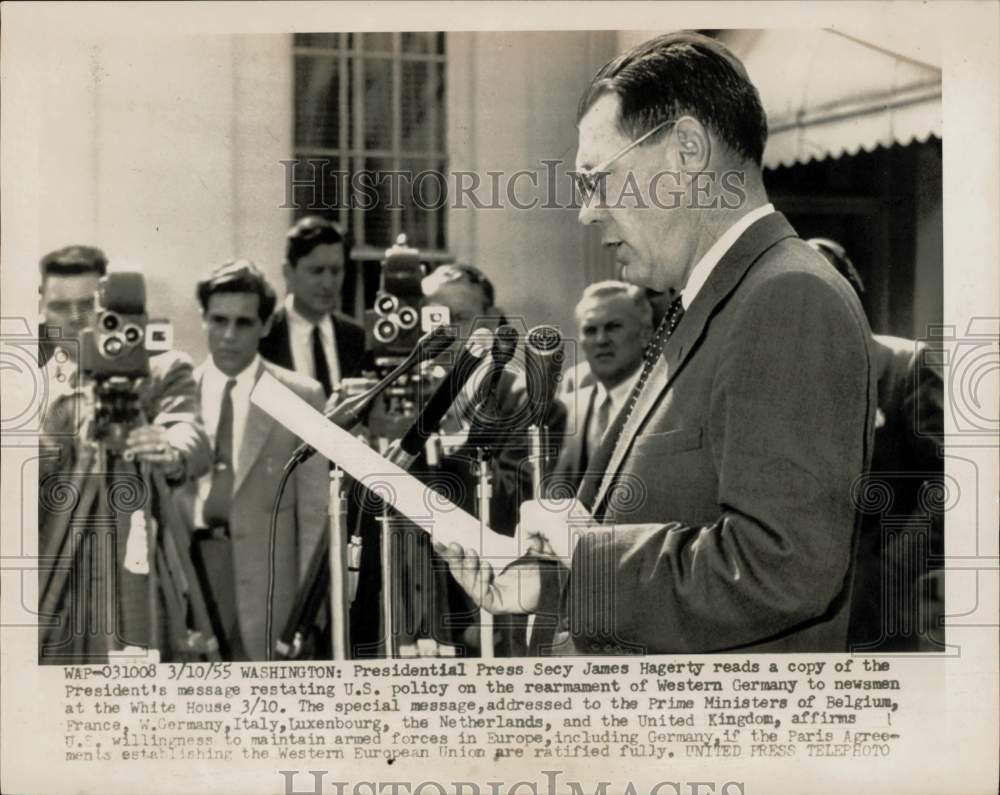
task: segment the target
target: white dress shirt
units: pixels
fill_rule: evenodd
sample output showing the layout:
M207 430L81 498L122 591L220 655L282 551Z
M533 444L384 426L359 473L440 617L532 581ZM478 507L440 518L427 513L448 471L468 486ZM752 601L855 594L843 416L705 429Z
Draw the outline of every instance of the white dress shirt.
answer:
M204 426L214 450L216 433L220 417L222 400L228 380L234 377L237 381L231 392L233 411L233 471L238 473L240 465L239 455L250 405L250 394L254 386L261 359L257 354L252 362L236 376L227 376L216 367L211 357L207 360L201 382L200 393L200 407ZM198 495L195 507L195 522L197 527L203 527L202 508L211 488L212 474L210 470L198 480Z
M290 344L295 371L316 379L312 345L312 336L314 325L318 326L331 380L331 387L335 387L341 379L341 373L337 352L334 327L329 314L323 316L319 323L314 324L295 310L293 297L290 293L285 300L285 306L288 323Z
M608 422L613 423L619 411L623 408L632 392L641 374L642 368L642 361L633 374L609 390L599 382L595 383L594 406L599 407L606 398L610 399L611 405Z
M749 227L758 220L775 211L773 204L767 203L746 214L731 226L727 230L710 248L694 267L689 276L687 283L681 293L682 304L685 311L687 310L715 267L732 246Z

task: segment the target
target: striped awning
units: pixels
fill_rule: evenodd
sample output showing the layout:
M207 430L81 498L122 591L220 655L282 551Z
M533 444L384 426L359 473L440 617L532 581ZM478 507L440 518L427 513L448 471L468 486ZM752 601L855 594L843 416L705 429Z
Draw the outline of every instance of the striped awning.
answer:
M759 91L769 120L769 138L763 165L774 168L849 154L941 136L942 127L940 50L933 35L899 37L841 30L815 30L720 31L718 37L742 60Z

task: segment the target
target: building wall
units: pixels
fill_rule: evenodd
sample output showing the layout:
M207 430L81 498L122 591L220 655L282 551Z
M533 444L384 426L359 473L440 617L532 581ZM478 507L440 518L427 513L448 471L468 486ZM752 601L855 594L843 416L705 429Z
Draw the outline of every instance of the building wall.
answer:
M18 230L17 257L32 267L42 253L70 243L93 243L107 251L113 268L137 267L147 275L147 308L152 315L168 315L174 322L176 346L199 359L206 354L193 283L210 265L235 256L254 258L280 285L280 265L290 212L278 209L284 201L282 160L292 150L291 36L219 36L78 38L38 54L35 63L40 76L38 106L42 109L33 153L38 170L38 192L20 212L29 222Z
M566 335L572 333L574 300L589 282L612 275L610 259L600 247L597 232L578 225L575 210L541 206L520 210L505 198L507 179L521 169L537 173L539 189L530 188L527 177L518 178L515 199L525 205L530 195L545 203L547 172L543 159L559 160L554 204L568 205L573 191L565 170L572 169L576 151L575 115L578 99L594 72L616 52L616 35L605 32L556 32L506 33L482 32L448 34L448 141L451 172L474 171L486 178L487 172L499 172L502 207L475 210L470 200L464 208L452 205L448 215L449 247L458 259L479 264L496 283L498 301L510 315L523 317L528 327L544 322L557 324ZM480 194L488 200L492 190L484 184Z

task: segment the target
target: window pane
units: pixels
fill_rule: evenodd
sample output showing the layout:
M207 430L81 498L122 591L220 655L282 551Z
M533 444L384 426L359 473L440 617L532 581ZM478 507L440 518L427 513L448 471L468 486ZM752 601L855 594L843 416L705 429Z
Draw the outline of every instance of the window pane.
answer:
M391 193L390 181L383 176L392 168L391 161L383 158L366 158L364 162L364 171L355 178L354 193L355 206L360 210L361 221L363 228L363 243L370 245L388 247L392 242L392 214L399 211L390 209ZM355 218L360 213L355 210Z
M388 59L367 59L363 60L364 76L364 92L365 149L390 149L392 144L393 105L392 100L392 61Z
M296 217L312 214L317 214L339 220L340 208L348 206L350 193L346 174L342 172L339 158L330 158L299 156L292 172L293 200Z
M400 200L403 205L402 216L402 231L406 232L409 242L419 248L435 248L436 215L446 213L448 182L439 162L422 159L409 159L402 162L402 169L407 172L407 177L403 182L403 190Z
M401 102L402 106L401 121L401 139L400 144L403 151L426 151L430 146L432 131L430 126L432 113L431 109L432 103L436 102L437 92L429 79L431 63L419 61L402 61L402 72Z
M342 34L336 33L294 33L293 45L297 47L311 47L329 49L335 49L340 47L340 41Z
M364 33L362 36L362 48L367 52L380 52L391 53L393 48L393 33Z
M442 63L438 63L431 66L434 77L433 83L435 87L434 142L432 148L442 152L447 151L446 130L447 113L446 90L446 66Z
M339 148L340 103L339 90L339 75L337 58L328 56L304 56L295 59L294 98L296 112L295 131L295 144L301 147Z
M439 48L442 44L439 40L443 38L442 34L431 32L405 32L401 34L402 38L402 53L437 54L441 52Z

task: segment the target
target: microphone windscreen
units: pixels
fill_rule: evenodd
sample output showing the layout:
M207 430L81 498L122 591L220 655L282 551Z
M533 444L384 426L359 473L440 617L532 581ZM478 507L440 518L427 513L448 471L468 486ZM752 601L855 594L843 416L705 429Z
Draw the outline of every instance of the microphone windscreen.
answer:
M519 339L519 333L513 326L507 325L502 325L497 330L494 337L493 348L493 360L495 364L502 367L507 365L513 357L516 351Z
M539 325L528 331L525 342L526 391L531 405L539 410L533 413L533 420L537 423L555 396L561 376L565 357L562 348L562 336L558 329L550 325Z
M459 355L454 365L431 396L400 441L400 449L408 455L413 456L418 455L427 439L436 429L470 378L493 347L494 337L487 329L478 329L473 333Z

